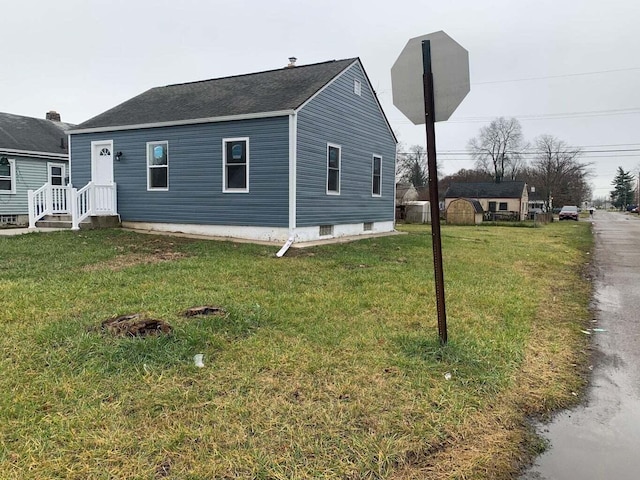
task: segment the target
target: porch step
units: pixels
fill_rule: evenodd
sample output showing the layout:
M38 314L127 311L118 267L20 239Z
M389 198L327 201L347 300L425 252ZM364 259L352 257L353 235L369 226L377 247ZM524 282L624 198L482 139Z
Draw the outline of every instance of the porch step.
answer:
M112 216L100 216L88 217L79 224L80 229L92 229L118 227L120 226L120 221L119 216L114 215ZM35 223L37 227L46 228L53 228L72 229L72 220L70 215L59 214L61 215L47 215L47 216Z
M72 222L71 215L61 214L57 214L55 215L48 215L44 217L40 220L36 222L36 226L42 228L61 228L72 229Z

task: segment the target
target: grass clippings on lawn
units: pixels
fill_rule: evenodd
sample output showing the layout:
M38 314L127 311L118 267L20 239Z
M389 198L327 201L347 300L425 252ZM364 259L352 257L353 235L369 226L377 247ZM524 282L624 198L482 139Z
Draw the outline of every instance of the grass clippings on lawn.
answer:
M403 226L410 234L302 250L277 260L273 247L143 235L119 230L28 235L0 239L0 311L3 330L0 387L0 478L30 479L45 478L95 479L120 478L351 478L510 478L537 445L526 425L526 416L541 414L574 401L582 385L581 369L588 345L580 330L588 319L589 283L581 274L592 244L588 224L552 224L542 228L442 227L450 344L440 347L437 336L429 227ZM171 334L142 338L110 337L94 329L102 320L133 312L171 324ZM197 304L224 307L225 315L184 317L185 310ZM196 368L192 357L204 354L204 368ZM171 252L171 258L151 262L160 252Z

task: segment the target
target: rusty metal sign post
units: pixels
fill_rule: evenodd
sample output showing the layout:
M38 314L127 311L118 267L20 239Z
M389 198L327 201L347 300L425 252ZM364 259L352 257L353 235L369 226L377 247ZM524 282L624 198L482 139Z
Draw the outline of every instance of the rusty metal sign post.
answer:
M438 324L440 343L444 345L448 340L446 316L444 278L440 226L440 216L435 139L435 122L447 120L470 90L468 52L442 31L410 39L391 69L392 81L393 103L400 110L416 125L424 123L426 128L429 196L430 196L432 241Z
M441 240L440 217L435 138L435 118L433 76L431 65L431 51L430 40L423 40L422 44L425 121L427 144L428 182L431 216L431 222L432 242L438 323L439 340L442 345L447 343L448 337L446 317L445 294Z

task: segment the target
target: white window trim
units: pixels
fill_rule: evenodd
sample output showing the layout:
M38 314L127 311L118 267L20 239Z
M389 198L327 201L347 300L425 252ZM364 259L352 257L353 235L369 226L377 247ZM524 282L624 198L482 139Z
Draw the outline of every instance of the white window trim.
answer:
M326 154L326 167L325 186L327 195L340 195L341 191L341 178L342 168L341 163L342 157L341 150L341 146L337 144L327 143ZM337 148L339 153L338 170L338 187L337 191L329 190L329 151L330 147Z
M249 193L250 169L250 146L249 137L231 137L222 139L222 189L223 193ZM246 179L246 188L228 188L227 185L227 157L226 159L227 151L226 144L230 142L234 142L237 141L244 141L246 145Z
M51 174L52 167L60 167L61 169L62 181L62 186L65 186L66 172L66 164L62 163L47 162L47 179L49 184L52 185L52 172Z
M381 197L382 195L382 155L372 154L371 171L371 189L372 197ZM374 193L374 189L375 169L375 160L376 158L380 159L380 172L379 176L380 180L380 183L379 187L380 193Z
M8 159L9 165L9 177L11 184L11 190L0 190L0 194L10 195L16 193L16 176L15 159Z
M147 179L147 191L169 191L169 142L165 140L166 141L152 141L146 143L146 155L147 163L146 161ZM166 166L154 166L150 165L150 145L158 145L163 143L166 147L167 162ZM151 168L167 168L167 187L151 187L151 177L150 172Z

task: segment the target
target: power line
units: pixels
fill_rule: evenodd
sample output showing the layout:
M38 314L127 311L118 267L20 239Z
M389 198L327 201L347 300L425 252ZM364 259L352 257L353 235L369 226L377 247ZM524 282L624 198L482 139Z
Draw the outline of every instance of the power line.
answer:
M573 118L588 118L605 116L628 115L640 114L640 108L634 107L635 108L623 109L600 110L580 112L570 112L546 114L532 114L510 115L509 116L518 120L523 121L551 120ZM501 115L493 115L495 116L471 117L463 117L448 120L447 123L480 123L489 122L494 120ZM392 123L408 124L413 123L408 120L400 119L392 119Z
M479 85L496 84L518 82L538 80L548 79L563 78L581 76L597 75L602 74L632 71L640 70L640 67L633 67L629 68L596 71L565 74L557 75L534 77L522 78L518 79L500 80L491 81L477 82L472 83L472 85Z
M596 157L594 154L613 153L625 153L640 152L640 148L636 149L601 150L581 150L580 147L574 147L580 154L584 154L589 157ZM457 156L462 155L473 156L474 154L470 152L461 150L449 150L445 151L440 151L436 153L440 156ZM542 153L535 151L524 151L522 152L510 152L511 155L532 156L538 156ZM599 155L603 157L619 157L627 156L631 157L639 155ZM399 154L410 155L416 152L396 152Z

